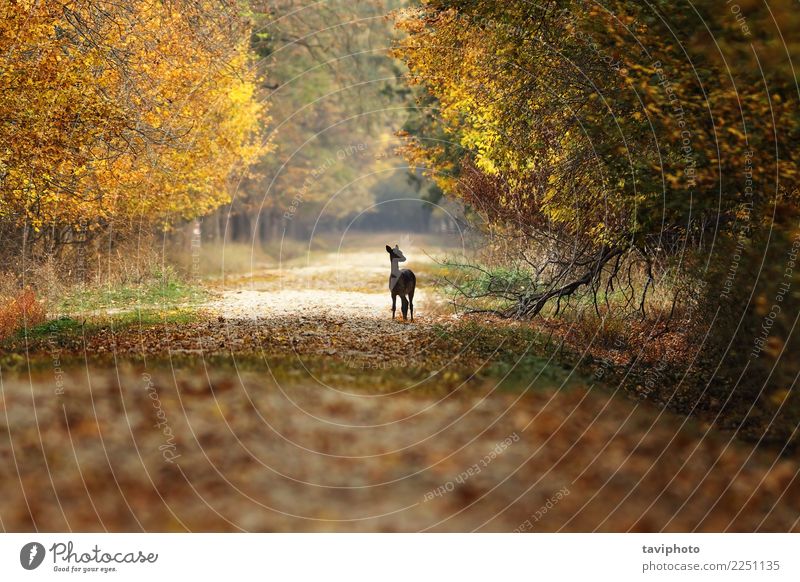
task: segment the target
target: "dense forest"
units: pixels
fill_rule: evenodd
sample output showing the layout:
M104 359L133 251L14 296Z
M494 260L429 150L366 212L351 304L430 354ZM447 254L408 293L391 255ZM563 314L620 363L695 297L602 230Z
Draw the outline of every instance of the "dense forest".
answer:
M6 146L2 161L3 191L0 212L4 256L10 260L24 247L28 256L40 258L73 246L106 247L149 230L180 231L187 220L202 218L203 239L222 241L270 240L285 232L301 238L320 217L324 227L366 213L375 228L391 220L379 203L383 200L424 195L425 186L391 155L398 142L393 130L406 120L408 95L401 65L387 54L396 33L386 14L403 3L393 2L349 3L332 1L316 7L306 2L153 2L113 3L100 0L61 3L5 2L1 69L4 82L2 140ZM417 229L427 230L431 209L412 208L406 213Z
M407 214L381 201L406 198L438 202L442 195L464 203L472 217L494 240L493 264L457 287L464 297L503 317L532 318L554 305L556 314L576 298L590 296L595 311L647 317L655 337L673 328L711 336L705 347L731 360L724 368L736 379L746 365L755 385L769 377L771 390L786 390L800 369L779 355L794 349L789 338L798 306L798 271L787 265L797 251L799 126L796 79L791 59L797 40L781 34L780 21L791 31L799 16L786 1L735 13L705 1L677 13L666 3L551 1L545 3L472 1L329 3L311 8L306 2L137 2L122 4L94 0L53 3L5 2L0 52L3 93L0 223L5 260L23 275L18 259L72 261L94 242L104 249L143 232L179 232L186 221L204 216L201 237L226 241L267 241L279 236L306 237L311 229L342 225L360 217L364 226L427 230L433 205L417 204ZM408 168L396 162L398 151L408 159Z
M147 2L121 3L81 0L73 2L3 2L0 58L2 126L0 221L5 254L27 251L59 252L65 245L78 244L105 230L138 221L156 225L204 215L228 200L230 177L243 172L265 151L259 133L267 109L256 96L258 81L249 46L247 25L236 2Z

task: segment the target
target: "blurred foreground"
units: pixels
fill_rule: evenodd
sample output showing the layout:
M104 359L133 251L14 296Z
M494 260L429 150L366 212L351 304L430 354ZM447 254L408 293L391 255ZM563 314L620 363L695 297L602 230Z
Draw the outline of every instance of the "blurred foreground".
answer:
M386 251L374 250L308 255L280 268L258 268L246 276L226 278L196 319L95 334L44 338L29 344L29 355L2 370L0 426L0 525L7 531L239 531L595 531L797 531L800 527L800 486L797 463L657 408L626 399L619 389L594 384L547 358L527 356L499 365L509 354L527 351L516 324L498 341L498 324L477 324L452 317L429 288L435 266L420 249L404 250L421 283L415 325L391 322Z

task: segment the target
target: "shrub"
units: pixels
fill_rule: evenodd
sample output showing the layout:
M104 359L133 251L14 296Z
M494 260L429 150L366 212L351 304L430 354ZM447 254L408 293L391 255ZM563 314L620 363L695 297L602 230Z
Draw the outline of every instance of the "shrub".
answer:
M5 339L20 329L26 328L43 323L47 314L43 304L37 299L35 293L30 289L25 289L15 297L0 301L0 340Z

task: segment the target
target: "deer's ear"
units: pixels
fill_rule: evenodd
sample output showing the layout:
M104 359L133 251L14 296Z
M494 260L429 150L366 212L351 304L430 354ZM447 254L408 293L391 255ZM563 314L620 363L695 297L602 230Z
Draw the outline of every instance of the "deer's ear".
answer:
M386 245L386 251L390 253L392 252L392 250L390 246L388 245Z

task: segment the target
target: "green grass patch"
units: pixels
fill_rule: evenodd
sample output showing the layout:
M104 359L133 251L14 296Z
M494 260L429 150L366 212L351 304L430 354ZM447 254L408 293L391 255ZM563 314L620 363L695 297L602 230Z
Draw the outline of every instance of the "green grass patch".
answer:
M479 373L483 377L502 382L504 388L515 389L524 388L532 384L536 386L558 387L586 382L586 378L560 359L550 357L553 345L548 342L548 338L529 326L523 324L499 325L489 325L483 322L468 321L452 326L437 326L436 331L441 341L459 346L467 360L475 363L486 362Z
M512 389L535 388L539 387L554 388L569 387L579 384L586 385L585 378L582 374L554 358L550 359L540 356L528 354L521 356L514 360L502 360L491 363L487 369L487 375L502 381L502 387Z
M104 331L112 330L116 333L121 333L131 329L161 325L178 325L191 323L199 320L200 314L192 308L174 308L169 310L147 309L135 309L108 315L92 316L82 319L66 317L50 320L41 324L20 330L13 336L0 343L3 349L20 352L27 345L29 349L41 348L45 344L57 346L66 345L82 336L89 337Z
M444 341L455 342L463 347L469 355L481 358L502 359L512 359L526 353L536 352L537 347L543 347L546 340L540 333L525 324L507 325L491 325L486 323L466 320L456 325L434 325L434 332Z
M96 288L80 288L66 295L57 305L57 312L71 314L110 309L129 309L139 307L159 307L166 309L179 305L196 304L207 299L208 294L202 287L182 281L168 271L138 285L121 285Z
M14 339L18 340L22 340L26 337L30 340L38 340L47 338L64 337L81 333L82 326L82 322L68 317L61 318L47 321L43 323L17 332Z
M92 319L89 323L89 329L97 329L102 328L122 331L130 328L145 327L164 324L175 325L192 323L199 319L199 313L190 307L184 308L175 308L163 310L155 309L137 309Z

